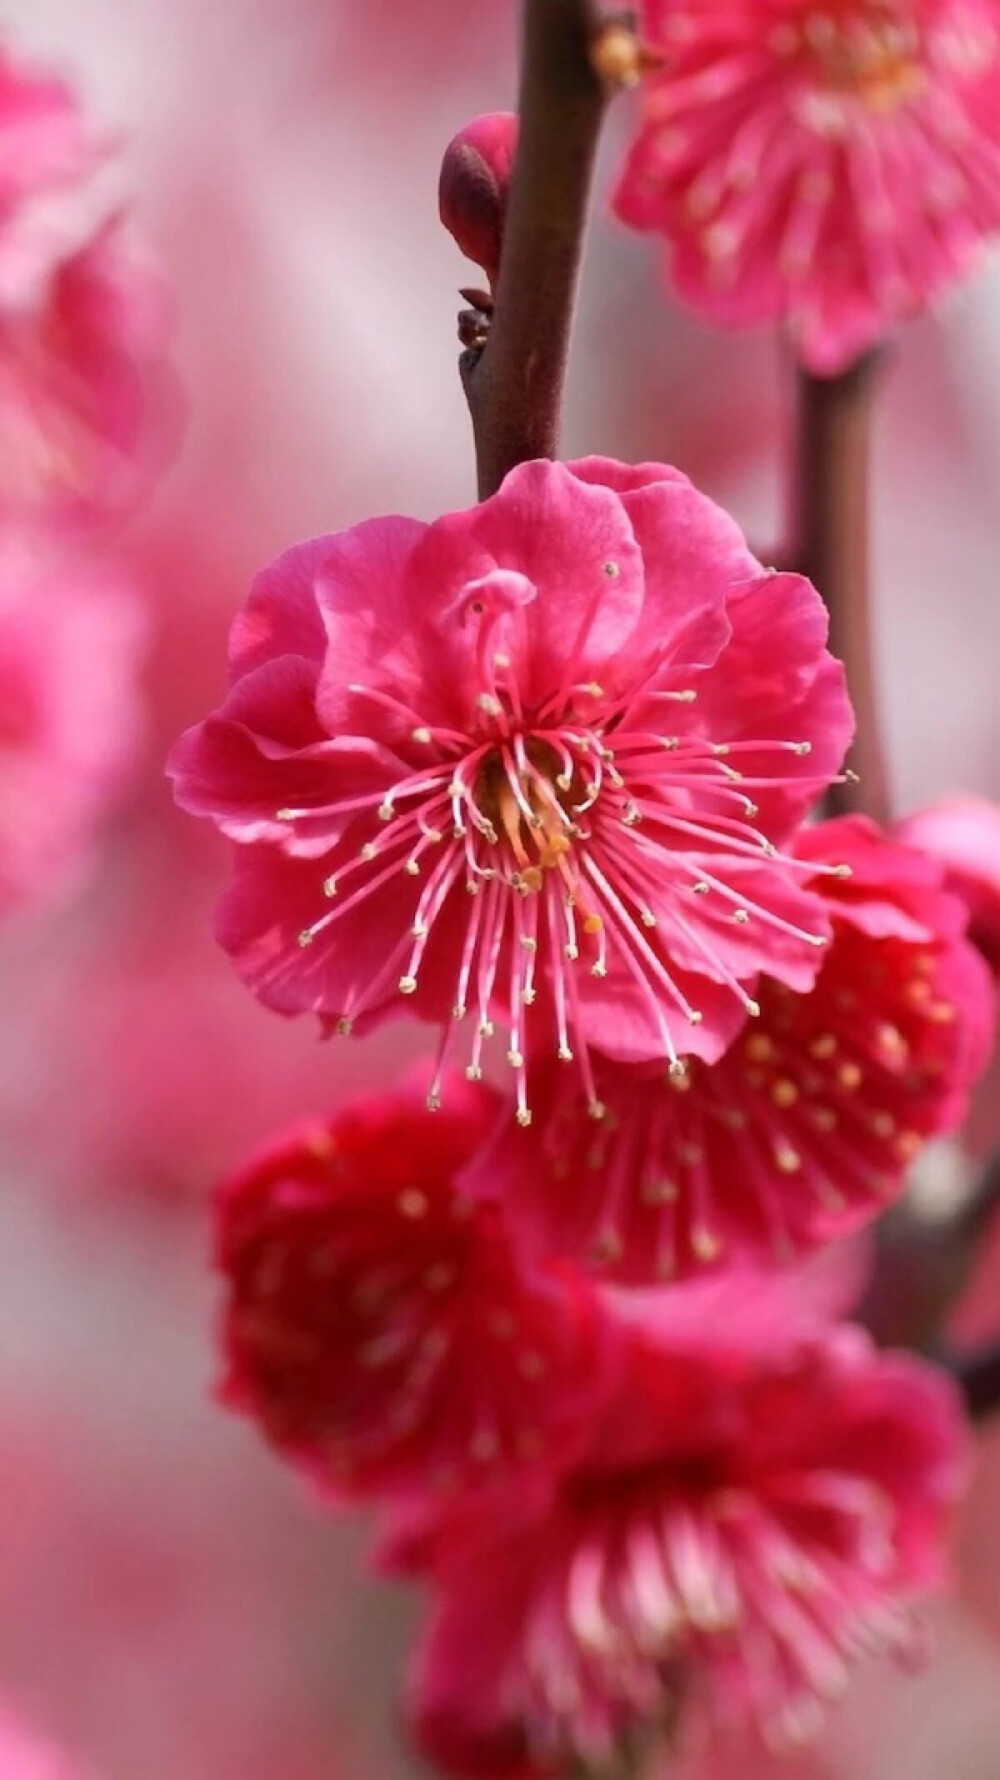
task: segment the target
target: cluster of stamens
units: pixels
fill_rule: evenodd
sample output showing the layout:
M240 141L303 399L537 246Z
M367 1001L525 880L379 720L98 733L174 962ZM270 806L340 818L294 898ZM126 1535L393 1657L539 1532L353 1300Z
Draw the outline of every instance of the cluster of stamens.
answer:
M918 25L893 6L869 3L850 7L845 13L819 9L808 14L799 28L791 24L777 26L770 36L771 47L780 55L802 57L824 88L856 96L873 111L889 112L921 89L926 79L921 60L922 42Z
M332 812L375 818L358 853L324 881L329 908L298 935L300 947L311 947L375 892L412 878L419 885L412 925L338 1018L341 1033L395 984L402 995L415 995L432 935L456 920L453 892L462 891L470 901L451 1005L428 1103L434 1109L459 1026L471 1012L474 1022L466 1074L481 1077L485 1042L506 1014L508 1061L517 1074L517 1120L528 1125L526 1019L538 995L540 962L550 989L559 1059L578 1060L592 1113L601 1116L584 1033L578 965L602 979L612 962L635 983L659 1031L664 1061L676 1076L685 1072L668 1015L696 1026L703 1018L672 973L669 960L671 929L703 957L706 977L727 985L750 1017L760 1008L711 943L698 904L708 902L714 917L744 927L753 921L819 948L826 936L795 927L727 882L727 869L780 856L756 823L755 790L781 784L780 759L810 753L810 743L796 740L717 742L649 727L650 712L693 705L696 689L638 689L616 699L594 682L567 684L531 714L524 710L508 653L479 650L480 683L472 722L463 730L427 722L389 693L356 684L349 689L360 703L406 723L412 752L428 758L387 789L317 809L281 809L276 817L290 824ZM785 869L813 876L818 868L781 855ZM774 759L774 771L760 773L761 757ZM736 763L753 755L749 777ZM487 616L481 627L486 638L494 627Z

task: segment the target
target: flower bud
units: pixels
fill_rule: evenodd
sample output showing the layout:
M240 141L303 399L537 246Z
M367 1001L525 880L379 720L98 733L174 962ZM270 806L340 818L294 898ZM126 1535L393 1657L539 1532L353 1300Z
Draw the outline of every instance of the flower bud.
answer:
M515 113L497 112L476 117L454 137L444 154L439 185L439 212L442 221L465 256L484 269L493 287L498 277L509 184L517 141L518 119Z

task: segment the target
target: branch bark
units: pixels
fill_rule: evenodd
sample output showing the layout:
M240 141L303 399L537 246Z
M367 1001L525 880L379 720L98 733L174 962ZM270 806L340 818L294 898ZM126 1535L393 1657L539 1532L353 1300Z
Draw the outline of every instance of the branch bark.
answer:
M1000 1409L1000 1340L964 1353L951 1351L939 1356L946 1369L950 1371L963 1394L970 1417L975 1421L982 1421Z
M463 355L462 378L473 423L480 499L494 493L511 467L528 459L557 455L561 404L596 149L607 97L592 62L594 38L608 22L595 15L591 0L525 0L523 12L519 140L512 177L495 305L486 347Z
M800 368L798 376L794 550L799 568L815 583L830 613L830 648L844 662L858 727L849 763L859 780L832 787L827 805L830 814L859 809L885 823L889 814L889 791L882 747L873 655L870 573L870 427L873 390L878 370L877 355L870 355L839 376L821 379Z

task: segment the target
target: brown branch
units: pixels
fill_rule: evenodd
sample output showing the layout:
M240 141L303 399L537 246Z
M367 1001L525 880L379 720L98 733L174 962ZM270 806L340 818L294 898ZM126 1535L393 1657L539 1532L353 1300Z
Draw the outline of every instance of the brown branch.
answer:
M462 378L473 422L480 499L493 494L511 467L524 460L557 455L562 394L594 161L607 94L594 68L595 42L612 22L597 15L592 0L524 0L519 137L505 222L501 265L487 345L462 357Z
M882 1345L933 1351L941 1338L941 1331L973 1272L983 1238L1000 1204L1000 1153L996 1154L977 1177L958 1181L942 1214L921 1204L919 1185L885 1216L879 1227L876 1264L858 1315Z
M952 1374L964 1396L967 1409L973 1420L982 1420L1000 1409L1000 1340L965 1352L947 1351L935 1357Z
M871 633L870 554L870 415L878 361L873 354L838 376L821 379L800 368L798 376L794 553L802 571L815 583L830 612L830 647L845 665L858 725L849 763L860 780L833 787L827 804L830 813L861 809L884 823L889 814L889 795L882 748Z

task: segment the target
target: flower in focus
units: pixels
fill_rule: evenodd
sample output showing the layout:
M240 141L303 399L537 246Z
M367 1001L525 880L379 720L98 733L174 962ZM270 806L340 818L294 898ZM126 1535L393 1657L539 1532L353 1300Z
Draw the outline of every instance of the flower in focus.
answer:
M911 846L923 849L943 864L947 886L964 901L969 913L969 936L983 954L996 974L1000 974L1000 806L986 799L968 795L951 798L913 813L896 825L898 837Z
M97 821L118 792L133 759L142 721L137 678L144 637L141 610L128 591L96 569L39 555L25 541L7 536L0 551L0 908L27 898L45 898L86 854Z
M454 1178L496 1113L493 1092L458 1080L440 1120L428 1121L419 1095L408 1093L357 1103L327 1124L304 1127L260 1157L223 1189L218 1206L218 1264L227 1282L225 1399L255 1417L272 1443L334 1497L379 1489L426 1489L494 1482L505 1468L546 1457L554 1434L565 1449L599 1386L596 1305L584 1283L556 1272L526 1278L520 1273L496 1208L476 1206L454 1189Z
M471 1021L468 1073L481 1074L484 1041L504 1023L520 1122L528 1124L527 1044L578 1063L587 1098L595 1101L589 1047L626 1059L661 1059L678 1073L688 1053L714 1059L756 1005L752 988L760 971L801 991L814 982L829 929L821 898L799 881L815 871L780 850L817 794L837 772L851 728L841 666L826 653L826 614L808 581L763 572L731 521L674 470L591 460L571 467L539 461L519 466L490 501L432 524L384 519L291 550L260 577L231 637L233 687L223 708L180 740L170 761L178 799L238 842L235 883L220 913L219 936L260 998L285 1013L316 1011L332 1030L364 1029L402 1004L445 1027L431 1105L464 1021Z
M159 466L170 428L168 384L162 360L170 321L165 289L157 273L139 257L102 184L107 152L87 133L75 98L62 83L19 70L0 57L0 518L88 521L112 518L135 501Z
M83 1769L53 1745L38 1738L5 1708L0 1708L0 1772L5 1780L86 1780Z
M780 318L788 324L804 364L821 376L837 373L970 270L986 238L1000 228L1000 29L993 0L742 0L645 0L646 28L667 55L665 71L647 82L643 120L615 200L619 216L633 226L665 235L672 250L672 276L683 296L715 321L736 326Z
M759 985L760 1019L741 1033L718 1064L691 1063L683 1078L593 1057L602 1117L595 1123L573 1082L547 1063L532 1086L536 1128L528 1135L503 1126L466 1178L470 1187L496 1197L537 1248L567 1252L613 1276L634 1281L666 1280L716 1262L785 1260L876 1218L902 1189L908 1166L927 1138L960 1123L969 1090L988 1060L993 1024L993 994L986 970L964 935L964 908L940 888L941 870L915 851L882 838L874 825L857 816L803 830L796 843L798 858L820 864L843 860L852 876L818 878L834 937L813 991L801 996L768 979Z
M915 1359L876 1351L861 1331L845 1326L796 1336L772 1347L741 1339L738 1284L708 1323L699 1291L675 1294L674 1332L635 1338L618 1391L592 1423L589 1445L558 1476L451 1523L440 1516L424 1539L403 1539L400 1567L431 1570L436 1602L411 1681L411 1716L422 1749L453 1772L504 1774L535 1764L599 1764L648 1729L685 1735L697 1721L719 1736L755 1725L771 1743L787 1743L808 1735L846 1684L850 1661L866 1650L913 1654L917 1631L911 1598L943 1581L945 1521L962 1482L964 1441L957 1401L949 1382Z

